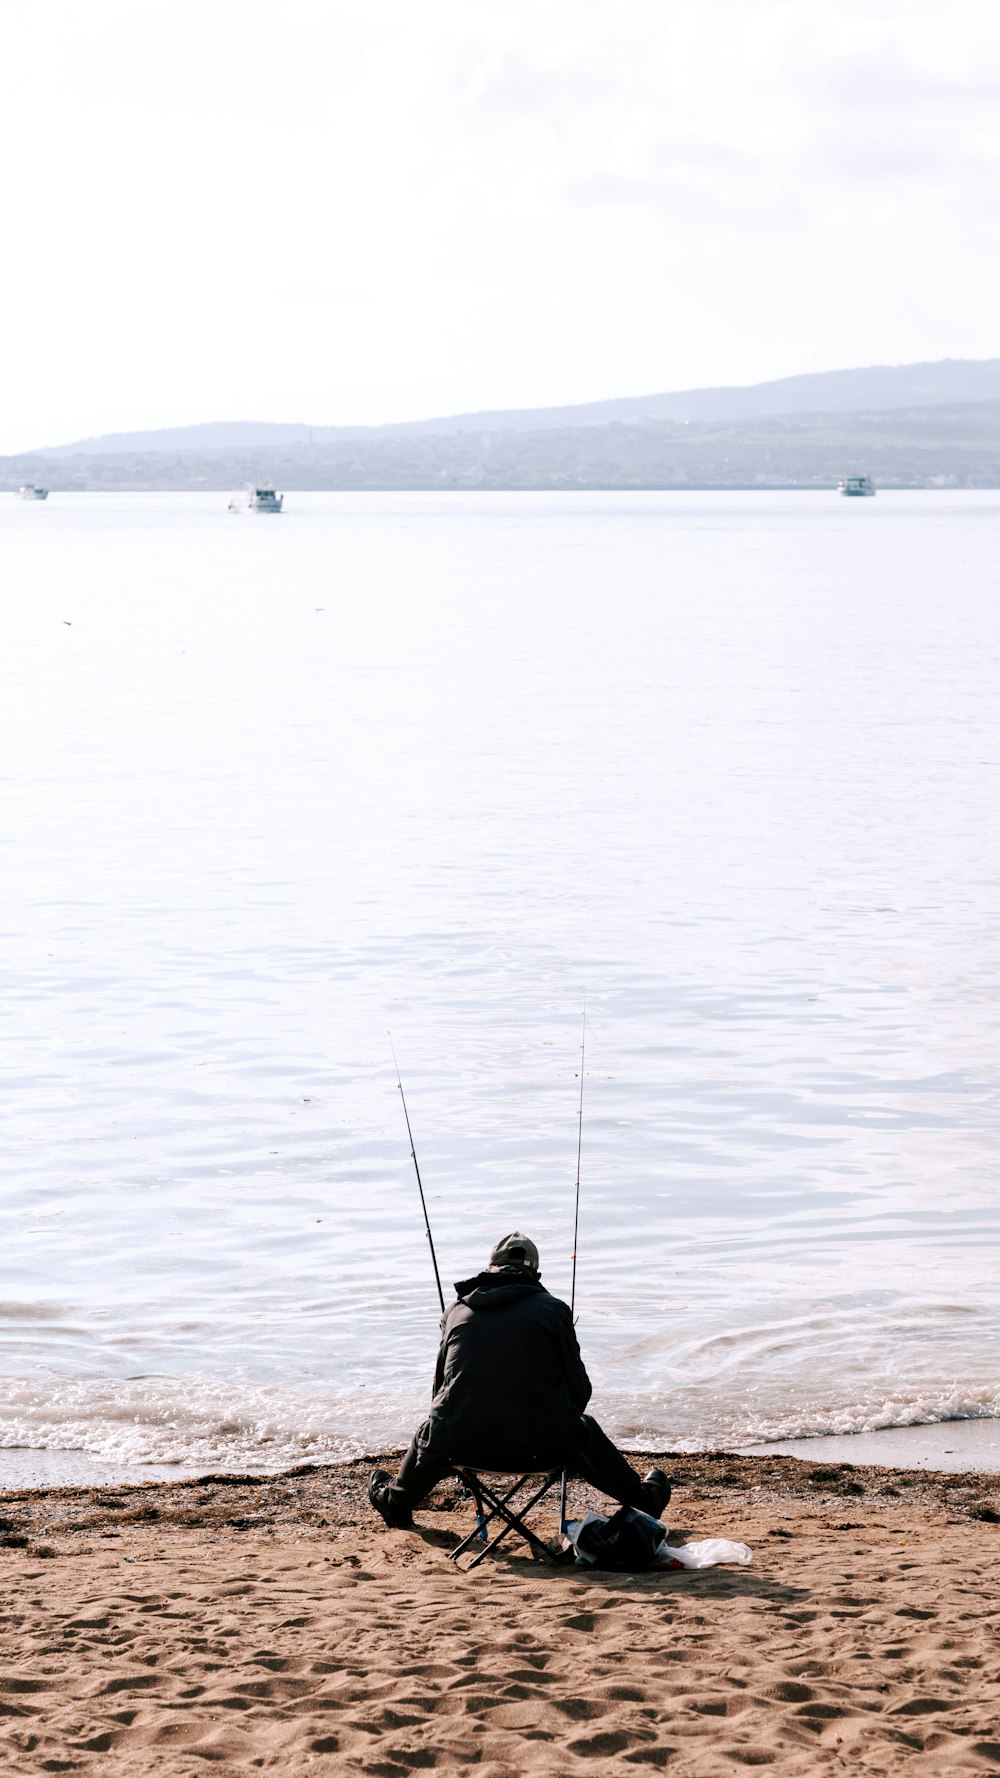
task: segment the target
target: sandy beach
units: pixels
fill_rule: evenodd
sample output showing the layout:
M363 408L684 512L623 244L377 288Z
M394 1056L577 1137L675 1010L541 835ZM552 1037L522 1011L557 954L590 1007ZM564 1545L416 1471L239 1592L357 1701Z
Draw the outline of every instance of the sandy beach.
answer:
M72 1771L182 1778L205 1770L371 1774L375 1778L473 1767L486 1778L663 1769L700 1778L760 1765L778 1774L1000 1771L1000 1490L996 1478L804 1463L791 1458L661 1457L682 1482L667 1515L676 1540L728 1534L753 1546L752 1567L625 1576L538 1565L510 1550L469 1574L457 1573L445 1553L469 1522L469 1507L444 1486L411 1533L388 1531L370 1514L363 1489L372 1460L267 1479L226 1477L127 1488L8 1492L0 1497L3 1620L0 1635L0 1770L14 1775Z

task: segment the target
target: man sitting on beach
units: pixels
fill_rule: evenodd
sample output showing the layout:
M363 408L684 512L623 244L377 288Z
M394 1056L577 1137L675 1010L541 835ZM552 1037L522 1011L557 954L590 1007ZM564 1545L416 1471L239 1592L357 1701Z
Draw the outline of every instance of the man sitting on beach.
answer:
M411 1528L411 1511L457 1463L489 1471L541 1472L562 1467L617 1501L660 1517L670 1497L670 1485L662 1470L653 1468L643 1481L592 1417L583 1414L593 1390L582 1361L569 1307L548 1293L540 1281L538 1249L526 1236L516 1233L506 1236L493 1248L488 1269L456 1285L457 1302L444 1314L430 1415L417 1431L393 1481L387 1470L375 1469L369 1483L369 1500L391 1528Z

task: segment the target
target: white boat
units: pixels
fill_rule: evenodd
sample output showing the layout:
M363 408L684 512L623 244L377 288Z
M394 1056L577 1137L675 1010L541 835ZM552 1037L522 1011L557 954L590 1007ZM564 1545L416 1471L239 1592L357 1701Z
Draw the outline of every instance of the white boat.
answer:
M249 511L273 513L281 513L284 496L268 486L252 484L233 496L229 503L229 511Z
M851 497L863 497L874 496L876 491L873 481L868 475L843 477L838 484L838 490L841 495Z
M48 489L32 484L26 484L19 488L18 494L21 499L32 501L45 501L48 497Z

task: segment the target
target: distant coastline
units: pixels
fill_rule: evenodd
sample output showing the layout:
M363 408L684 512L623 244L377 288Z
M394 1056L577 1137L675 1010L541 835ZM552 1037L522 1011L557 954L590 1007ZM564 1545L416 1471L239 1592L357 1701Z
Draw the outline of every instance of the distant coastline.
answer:
M593 402L563 408L496 410L376 427L224 422L86 439L0 458L0 489L12 490L34 480L56 491L228 491L264 475L292 491L689 491L834 489L842 476L869 474L880 489L1000 488L1000 360L990 359L819 373L742 388L709 389Z
M0 460L0 489L14 493L24 482L43 479L51 492L197 491L227 493L261 478L287 491L347 492L494 491L554 492L835 491L844 475L870 475L879 489L987 489L1000 487L1000 402L995 413L977 415L979 425L968 439L935 436L923 418L904 445L897 415L892 438L880 437L875 428L830 427L824 416L823 435L809 436L800 422L782 437L777 424L740 430L690 426L594 427L567 433L447 434L361 447L271 451L261 467L261 452L204 452L12 457Z
M13 489L34 481L58 491L229 491L265 475L286 489L324 493L451 491L650 491L835 489L841 477L869 474L880 487L1000 487L1000 359L947 359L935 364L893 364L781 379L745 388L699 389L558 407L479 412L378 427L310 427L296 423L221 421L149 432L121 432L0 458L0 488Z
M765 494L824 493L837 494L837 481L749 482L612 482L607 481L560 483L556 481L515 483L462 481L453 483L383 482L362 483L302 481L283 474L279 478L286 493L518 493L598 494L602 493ZM136 478L119 481L97 478L89 480L51 481L55 494L188 493L230 495L237 478L216 481L203 478L172 481ZM934 478L927 481L879 481L879 491L904 493L1000 490L1000 469L994 479L957 480ZM0 494L8 491L5 483L0 483Z

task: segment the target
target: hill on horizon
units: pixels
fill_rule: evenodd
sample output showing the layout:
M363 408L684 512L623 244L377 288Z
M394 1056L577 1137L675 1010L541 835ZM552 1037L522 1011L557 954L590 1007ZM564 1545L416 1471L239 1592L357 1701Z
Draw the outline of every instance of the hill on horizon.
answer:
M333 443L426 434L521 432L626 424L739 422L783 415L877 413L1000 400L1000 360L944 360L904 365L884 365L798 375L747 386L727 386L603 400L557 407L482 411L374 426L311 426L305 423L226 421L104 435L33 450L32 457L103 456L121 453L270 451L277 447L319 447Z
M12 490L29 481L67 492L223 490L263 479L287 491L690 489L834 488L842 475L869 474L884 488L1000 489L1000 401L999 397L879 411L788 412L732 421L640 419L557 427L436 430L426 427L389 436L382 432L343 434L303 443L297 432L272 446L110 451L0 459L0 486Z

